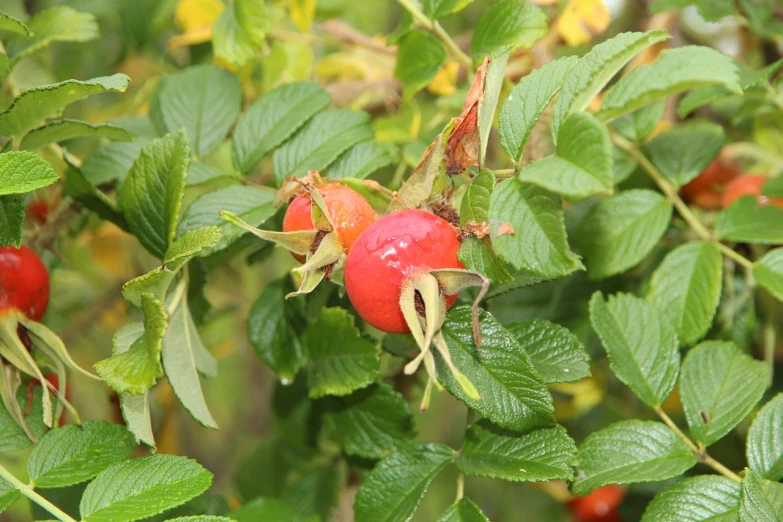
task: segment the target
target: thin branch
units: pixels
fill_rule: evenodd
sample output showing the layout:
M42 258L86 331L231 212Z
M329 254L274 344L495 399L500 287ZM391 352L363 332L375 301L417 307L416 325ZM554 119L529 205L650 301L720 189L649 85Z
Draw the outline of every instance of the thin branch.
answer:
M20 490L21 494L37 504L54 516L59 520L63 522L78 522L47 500L35 492L33 488L23 483L18 479L4 467L0 464L0 476L16 488Z
M692 442L690 438L680 429L660 406L655 406L653 409L668 427L678 435L695 455L699 455L701 451L696 444Z
M367 36L339 19L329 19L317 26L320 29L329 35L345 43L361 47L383 54L396 57L397 51L396 47L387 46Z
M398 0L399 4L411 14L416 24L430 32L439 38L453 58L470 70L473 66L473 61L468 55L464 53L438 22L430 19L414 4L412 0Z

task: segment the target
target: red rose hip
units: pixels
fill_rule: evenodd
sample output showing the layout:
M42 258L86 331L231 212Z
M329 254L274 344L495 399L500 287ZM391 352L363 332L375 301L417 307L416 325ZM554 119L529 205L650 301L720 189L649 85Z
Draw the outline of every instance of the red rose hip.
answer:
M30 319L38 321L44 316L49 300L49 277L45 266L38 256L29 248L22 246L21 248L9 247L0 247L0 314L3 310L12 309L17 309Z
M783 208L783 198L773 198L761 195L762 187L769 179L768 177L760 174L745 174L734 179L727 185L722 197L722 204L723 208L727 208L736 200L744 196L754 196L761 205L773 205Z
M724 160L719 157L714 160L694 179L681 188L681 192L685 199L692 204L705 209L714 210L721 208L721 196L727 183L740 174L742 168L737 160Z
M624 497L624 493L623 489L615 485L610 484L597 489L585 496L576 498L569 503L569 508L574 516L574 522L623 522L616 509L620 504Z

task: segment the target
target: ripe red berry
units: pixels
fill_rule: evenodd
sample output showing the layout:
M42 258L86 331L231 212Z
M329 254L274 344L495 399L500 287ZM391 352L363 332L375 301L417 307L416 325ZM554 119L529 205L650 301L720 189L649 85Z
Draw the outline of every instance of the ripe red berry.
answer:
M616 485L608 485L597 489L585 496L576 498L569 503L569 508L574 517L574 522L622 522L622 519L616 510L624 498L624 490Z
M0 247L0 312L7 309L17 309L30 319L38 321L44 316L49 300L49 277L45 266L38 256L29 248L22 246L21 248L9 247Z
M25 216L27 220L40 224L42 224L46 222L48 218L50 208L48 203L42 200L34 200L27 205L25 212Z
M375 212L366 200L357 192L343 185L337 184L322 184L315 187L321 193L345 252L349 250L359 235L376 219ZM292 200L287 209L283 223L283 232L293 232L305 230L311 230L315 229L311 216L311 202L307 192L303 192ZM304 262L304 256L293 254L300 262Z
M403 210L386 215L367 228L357 239L349 253L345 269L345 285L349 298L361 317L374 327L389 333L406 333L410 331L400 307L400 299L403 282L413 275L433 269L465 268L456 256L460 245L455 231L447 221L431 213L420 210ZM446 296L446 305L450 306L457 298L453 296Z
M783 208L783 198L772 198L761 195L762 187L769 179L767 176L756 174L745 174L734 179L727 185L722 197L722 204L723 208L730 206L735 200L748 195L755 196L758 202L763 205L773 205Z
M687 201L697 206L710 210L721 209L721 195L725 189L725 185L741 173L741 166L737 160L724 160L717 158L708 165L705 170L694 179L682 187L681 192Z

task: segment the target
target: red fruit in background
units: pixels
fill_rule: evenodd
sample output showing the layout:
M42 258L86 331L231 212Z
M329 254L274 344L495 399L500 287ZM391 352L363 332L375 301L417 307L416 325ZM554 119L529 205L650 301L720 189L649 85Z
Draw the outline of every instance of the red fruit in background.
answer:
M345 186L338 184L322 184L315 187L321 193L345 252L349 250L359 235L376 219L375 212L366 200L357 192ZM311 203L308 193L304 192L292 200L287 209L283 223L283 232L291 232L315 229L311 217ZM304 262L304 256L293 254L300 262Z
M412 275L432 269L465 268L456 256L460 245L453 227L442 218L422 210L402 210L386 215L371 225L359 236L348 254L345 270L345 285L349 298L361 317L374 327L388 333L409 333L409 329L400 308L400 299L403 282ZM455 296L446 296L446 303L449 307L456 300Z
M49 300L49 277L45 266L38 256L29 248L22 246L21 248L9 247L0 247L0 311L11 308L17 309L30 319L38 321L44 316Z
M624 490L616 485L609 485L596 489L591 493L583 497L579 497L569 502L569 508L574 517L574 522L622 522L622 519L616 510L624 498Z
M758 202L763 205L774 205L783 208L783 198L772 198L761 195L762 187L769 179L767 176L756 174L745 174L734 179L727 185L722 197L722 205L724 209L732 204L735 200L748 195L755 196Z
M33 379L28 382L27 389L27 411L25 415L29 412L34 396L34 388L37 386L41 387L41 383L38 379ZM59 391L59 378L57 374L48 374L43 376L52 386L48 388L51 393L53 388ZM65 396L65 400L70 402L71 398L71 384L70 381L66 383ZM59 425L62 426L65 424L66 411L64 409L59 420Z
M740 174L741 166L737 160L724 161L719 157L712 161L701 174L681 188L681 193L688 202L705 209L714 210L721 208L721 196L727 183Z
M49 204L42 200L35 200L27 204L25 212L26 220L41 224L45 223L47 221L50 209Z

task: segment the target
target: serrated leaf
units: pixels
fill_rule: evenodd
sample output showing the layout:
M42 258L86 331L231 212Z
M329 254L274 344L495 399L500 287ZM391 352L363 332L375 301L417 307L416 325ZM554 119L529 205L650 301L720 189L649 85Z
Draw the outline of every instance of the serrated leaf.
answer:
M81 169L85 177L94 187L116 180L122 182L129 170L140 153L142 147L148 143L137 140L133 142L117 142L102 146L97 149L84 160Z
M690 120L656 136L643 148L644 152L665 177L677 186L684 185L698 176L719 153L725 141L725 134L722 126L706 120Z
M0 513L1 513L22 496L20 490L14 487L4 479L0 477Z
M609 484L627 484L631 483L661 481L678 476L694 466L698 461L679 436L662 423L650 421L628 420L613 424L588 436L579 448L578 459L579 465L572 491L578 495L585 495L597 488Z
M715 225L715 235L719 238L725 240L751 243L770 244L774 245L783 243L783 227L778 225L783 222L783 209L774 205L763 205L758 203L754 197L745 196L736 200L727 208L721 212Z
M522 78L516 86L512 89L501 110L499 122L499 131L501 144L504 150L513 160L518 161L521 157L528 138L541 115L560 90L566 77L579 61L576 57L571 56L558 59L548 63Z
M707 85L719 84L736 93L742 93L736 66L731 58L709 47L693 46L687 46L663 51L657 60L651 63L639 66L619 81L608 91L596 116L600 119L607 120L635 110L652 102L686 90Z
M509 51L499 53L494 53L491 58L485 78L485 85L483 91L479 97L478 106L479 154L479 167L484 168L486 164L486 154L489 142L489 138L493 125L495 119L495 115L503 86L509 57Z
M783 423L783 394L778 394L760 409L749 429L747 436L746 456L750 469L768 480L779 481L783 476L783 434L779 428Z
M662 195L647 189L631 189L600 201L585 218L574 237L586 259L588 277L592 279L602 279L625 271L637 265L653 250L668 227L672 214L672 205Z
M149 392L145 391L142 395L134 395L127 392L119 394L119 399L123 417L129 432L133 434L137 441L144 443L155 449L155 442L151 422L149 399ZM126 324L113 335L113 355L119 355L128 351L131 347L144 333L144 323L140 322Z
M275 193L267 189L244 185L235 185L203 194L199 197L185 210L178 228L178 235L183 235L189 231L210 226L217 226L222 235L222 239L213 247L203 251L200 255L205 256L224 249L230 245L244 234L243 230L227 222L221 218L219 212L225 210L232 212L251 225L258 226L274 215L277 211L273 204L275 199Z
M768 252L753 265L753 275L757 283L765 288L780 301L783 301L783 248L777 248Z
M229 180L234 181L238 181L239 177L235 172L224 172L213 166L191 160L186 181L186 187L191 187L209 183L215 180L220 180L224 181Z
M223 10L212 28L213 49L216 57L236 67L243 67L254 58L264 41L270 20L264 3L254 0L234 0Z
M50 163L32 152L20 151L11 151L0 154L0 196L11 194L24 194L55 183L59 179Z
M100 77L85 81L69 80L49 85L42 85L23 92L16 97L10 106L0 113L0 134L8 136L19 136L26 130L48 117L59 112L69 104L87 97L92 94L106 92L124 92L130 80L128 76L121 74L116 74L106 77Z
M136 446L133 436L122 426L109 423L105 421L87 421L80 427L69 425L48 432L33 449L27 462L27 471L36 488L58 488L73 485L90 479L110 466L127 458Z
M610 39L595 46L582 57L567 77L561 89L559 98L552 111L551 125L553 137L557 136L561 124L570 114L583 111L596 96L619 71L637 54L651 45L669 38L668 33L657 30L643 33L637 32L631 32L621 33Z
M751 412L766 390L768 375L767 365L742 352L737 346L730 342L706 341L693 348L683 361L680 379L680 396L691 433L696 441L708 446L716 442L728 433Z
M97 39L99 35L99 28L94 15L89 13L79 12L68 6L58 6L40 11L27 21L28 34L11 38L7 44L8 53L14 62L43 48L54 42L85 42Z
M617 118L611 122L611 126L628 139L637 142L643 142L653 131L664 115L665 104L662 100L648 105Z
M142 457L118 464L102 472L87 487L81 500L80 511L83 519L93 522L127 522L148 517L177 506L204 492L212 483L212 474L195 461L184 457L160 454L146 457Z
M457 468L466 475L488 477L511 481L524 481L573 480L574 476L573 468L576 464L577 446L562 426L534 430L521 434L499 428L482 419L476 423L466 432L460 453L455 462Z
M783 484L764 480L749 469L741 484L741 494L739 506L739 517L742 522L778 522L783 519Z
M364 179L377 170L392 164L393 159L386 149L374 142L364 142L354 146L338 157L336 161L328 168L327 175L330 178L345 178Z
M399 79L403 87L403 99L407 100L432 81L435 76L448 59L448 53L438 38L429 33L421 31L412 31L402 38L399 47L394 76Z
M460 11L470 4L471 4L473 0L424 0L423 5L424 12L428 18L435 20L442 18Z
M23 35L27 37L31 37L31 32L27 25L18 19L4 12L0 12L0 30L7 31Z
M720 299L723 280L723 261L719 250L709 242L690 242L676 248L666 256L653 274L646 299L656 305L662 315L674 325L677 335L682 345L687 346L694 344L705 336L712 324Z
M300 130L279 148L275 150L274 157L275 178L279 185L286 177L305 174L310 170L324 170L343 152L358 143L372 139L373 132L368 113L346 109L336 109L317 114Z
M379 462L362 483L356 496L355 511L356 522L380 522L405 521L410 519L429 486L435 478L453 460L454 451L443 444L430 444L418 444L391 454Z
M447 509L437 520L437 522L489 522L489 520L475 503L467 497L463 497L458 501Z
M471 311L470 306L456 306L449 312L442 330L455 365L476 387L483 400L477 401L468 397L456 381L439 354L435 353L437 376L442 385L453 395L497 425L517 431L524 431L536 426L546 426L554 423L552 398L542 377L534 367L525 351L518 345L513 335L497 322L495 318L483 310L479 310L480 324L483 342L479 350L475 347L472 330Z
M505 265L498 257L493 250L490 242L485 238L480 239L476 237L467 237L461 243L458 252L458 259L467 269L476 271L486 276L494 283L501 284L509 282L513 280Z
M369 387L355 392L345 397L329 397L322 402L324 425L333 438L341 444L345 453L371 459L379 459L394 451L400 450L409 445L413 432L413 418L405 398L385 383L375 383Z
M740 498L740 487L738 483L724 477L713 475L703 475L683 479L659 491L647 507L641 520L643 522L668 522L674 520L685 522L735 522L739 521L737 512Z
M184 128L191 141L194 154L204 156L213 151L224 139L240 111L242 100L242 93L238 77L223 69L214 65L197 65L164 77L150 106L150 116L161 133L172 133Z
M133 138L130 133L121 127L107 123L93 125L84 121L69 119L62 119L51 122L32 130L25 135L19 147L23 150L34 150L50 144L79 137L95 137L121 141L129 141Z
M266 94L254 102L245 112L239 120L233 133L232 144L233 163L242 174L251 171L266 154L278 146L317 113L326 107L330 101L329 94L317 84L308 82L283 84Z
M540 319L533 319L510 324L505 327L515 336L517 341L530 357L532 363L548 384L559 382L574 382L590 376L590 358L578 338L565 327Z
M310 324L304 334L302 341L310 356L311 364L308 374L309 397L316 398L331 395L343 396L370 385L379 376L380 362L378 350L375 344L363 338L354 324L354 318L341 308L323 308L318 319Z
M517 0L504 0L487 9L476 24L471 43L471 56L475 61L499 51L510 51L518 47L529 48L547 32L547 18L544 12L533 5Z
M471 222L480 223L487 221L489 217L490 198L495 185L495 178L494 174L491 170L485 169L478 174L468 186L461 203L460 208L460 223L463 227Z
M593 328L600 338L607 353L611 368L617 377L630 388L633 393L649 406L658 406L670 395L676 383L680 362L680 357L677 338L673 326L658 310L655 306L633 295L621 293L611 296L606 302L600 292L596 292L592 297L589 304L590 318Z
M131 230L147 250L158 258L162 258L176 234L185 186L191 151L189 140L183 131L153 140L141 150L140 154L133 164L123 184L119 201Z
M492 243L495 250L503 259L517 268L548 277L561 277L582 267L578 257L570 251L567 240L561 202L558 197L539 187L523 183L513 178L498 184L491 196L489 217L492 228ZM498 235L499 224L511 224L515 232Z
M25 215L24 196L20 194L13 194L0 196L0 246L13 246L18 248L21 246Z
M600 193L611 191L614 182L613 163L609 133L605 126L588 113L576 113L568 117L559 130L556 153L526 166L519 175L520 180L534 183L564 196L577 199Z

